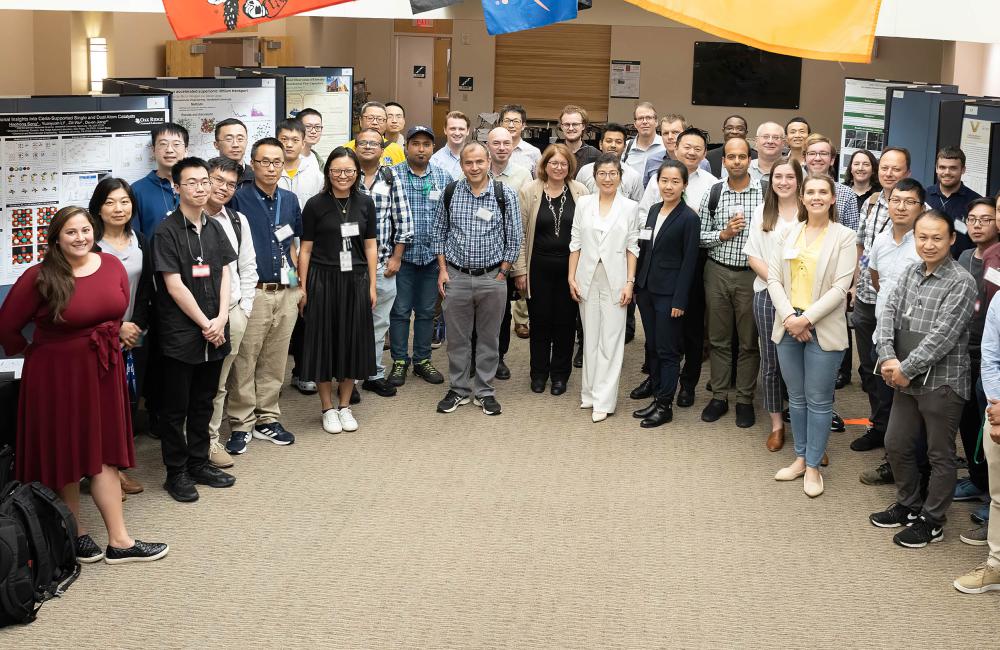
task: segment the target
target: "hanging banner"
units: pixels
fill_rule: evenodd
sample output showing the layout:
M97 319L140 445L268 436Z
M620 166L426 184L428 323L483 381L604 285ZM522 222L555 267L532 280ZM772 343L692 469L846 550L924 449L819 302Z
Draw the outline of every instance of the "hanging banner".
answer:
M346 3L354 0L163 0L163 5L172 28L177 38L183 40L236 29L321 8Z
M494 35L526 30L577 18L578 9L577 0L482 0L483 11L488 33Z

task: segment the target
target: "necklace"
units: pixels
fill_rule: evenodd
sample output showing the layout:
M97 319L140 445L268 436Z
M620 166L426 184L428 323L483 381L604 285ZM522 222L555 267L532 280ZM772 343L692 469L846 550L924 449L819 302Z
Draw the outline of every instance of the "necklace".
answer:
M341 211L342 215L346 215L349 209L351 197L349 196L346 201L342 203L338 197L334 196L333 197Z
M551 197L543 189L543 194L547 202L548 206L554 217L554 233L558 239L560 235L561 223L565 205L567 192L567 187L564 185L560 198L558 213L556 211Z

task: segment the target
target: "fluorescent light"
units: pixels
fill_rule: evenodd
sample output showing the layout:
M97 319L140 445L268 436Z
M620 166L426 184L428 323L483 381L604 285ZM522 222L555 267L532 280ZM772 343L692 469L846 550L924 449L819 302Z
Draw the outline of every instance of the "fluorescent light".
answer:
M88 39L89 55L89 69L90 89L92 93L100 93L103 89L103 81L108 75L108 48L107 39L103 37L93 37Z

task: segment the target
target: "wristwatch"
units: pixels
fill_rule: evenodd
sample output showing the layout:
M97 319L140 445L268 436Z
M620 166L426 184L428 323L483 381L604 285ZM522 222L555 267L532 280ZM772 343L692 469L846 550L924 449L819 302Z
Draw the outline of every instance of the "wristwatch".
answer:
M499 269L499 274L503 276L505 279L508 278L510 272L510 268L505 269L501 266Z

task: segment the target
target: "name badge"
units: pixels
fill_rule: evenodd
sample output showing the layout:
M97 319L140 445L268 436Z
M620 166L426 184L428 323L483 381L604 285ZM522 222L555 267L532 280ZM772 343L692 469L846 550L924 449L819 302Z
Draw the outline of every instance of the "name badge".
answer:
M192 266L192 277L197 278L204 278L210 276L210 266L206 264L196 264Z
M341 225L341 234L342 238L346 238L350 237L359 236L359 224L356 222L349 222Z
M997 286L1000 286L1000 270L993 268L988 268L985 273L984 278L988 281Z
M788 249L787 248L783 250L783 259L788 260L793 260L799 257L799 252L796 248Z
M644 227L646 228L641 229L639 235L639 240L646 241L651 240L653 233L653 229L648 227Z
M430 191L428 197L430 201L436 201L440 200L441 194L440 190L435 189L435 190Z
M274 232L275 237L278 242L283 242L294 234L292 229L289 224L284 224L276 229Z
M954 223L954 227L955 231L959 233L964 235L968 233L967 224L963 221L955 218Z
M379 196L388 197L389 193L389 187L382 183L376 183L372 188L372 193Z
M490 221L493 216L492 212L482 207L477 210L476 215L479 218L485 221Z
M343 272L350 272L352 269L352 255L350 251L341 251L339 255L340 265L340 270Z

